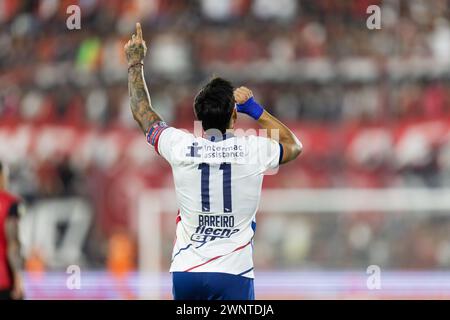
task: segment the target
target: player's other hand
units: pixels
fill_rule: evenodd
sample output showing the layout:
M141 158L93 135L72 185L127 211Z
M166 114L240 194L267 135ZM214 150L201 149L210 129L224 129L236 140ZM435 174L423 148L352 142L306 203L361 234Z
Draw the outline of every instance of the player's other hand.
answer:
M260 118L264 111L264 109L254 100L252 91L245 87L240 87L234 91L234 97L236 104L236 110L241 113L244 113L256 120Z
M136 23L136 34L133 34L131 39L127 43L124 47L127 60L129 66L139 63L142 63L147 51L146 43L143 39L142 33L142 29L140 23Z
M248 101L252 96L253 98L253 94L251 90L245 87L241 86L234 91L234 96L236 104L243 104Z

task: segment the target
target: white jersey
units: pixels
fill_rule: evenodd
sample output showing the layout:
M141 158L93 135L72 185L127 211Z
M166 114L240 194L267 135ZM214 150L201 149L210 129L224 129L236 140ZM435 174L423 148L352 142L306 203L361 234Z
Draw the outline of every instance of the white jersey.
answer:
M256 227L255 217L259 204L264 173L270 169L277 169L283 152L280 144L274 140L253 135L240 137L231 136L215 139L206 139L168 126L162 121L152 126L147 136L147 140L163 158L169 162L172 168L179 210L177 218L176 239L173 251L170 272L218 272L244 276L250 278L254 278L252 253L253 249L253 239Z

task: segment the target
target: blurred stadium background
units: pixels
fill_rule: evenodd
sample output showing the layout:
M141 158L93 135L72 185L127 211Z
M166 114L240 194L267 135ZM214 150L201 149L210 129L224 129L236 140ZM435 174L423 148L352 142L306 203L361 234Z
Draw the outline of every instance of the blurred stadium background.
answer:
M134 123L129 108L123 46L140 20L149 48L146 71L153 103L170 125L191 129L193 125L192 101L201 83L214 74L229 78L237 85L248 85L265 107L293 128L304 144L304 153L299 160L282 168L278 174L265 178L263 202L258 217L255 252L257 299L387 298L450 298L450 0L344 0L195 0L191 1L159 0L61 0L0 0L0 157L10 165L13 191L25 198L28 210L21 224L26 262L26 294L29 299L102 299L172 298L168 269L174 236L176 209L170 167L150 149ZM81 9L81 30L66 29L67 7L77 3ZM382 29L370 31L366 26L368 5L380 5ZM368 290L366 268L372 264L381 267L381 290ZM81 290L69 290L66 285L68 265L81 267ZM245 128L254 125L241 115L238 124Z

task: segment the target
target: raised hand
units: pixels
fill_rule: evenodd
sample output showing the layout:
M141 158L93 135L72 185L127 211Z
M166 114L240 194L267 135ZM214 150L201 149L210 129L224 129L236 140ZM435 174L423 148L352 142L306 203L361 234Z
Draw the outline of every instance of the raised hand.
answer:
M156 122L162 120L160 116L156 113L151 104L150 96L144 77L143 61L147 51L146 45L142 35L142 31L140 23L136 23L136 34L133 34L131 39L124 47L128 64L128 83L130 99L130 106L134 118L139 125L144 134L148 132L150 127Z
M129 67L136 64L143 63L143 61L147 51L146 43L143 39L142 30L140 23L136 23L136 34L133 34L131 39L127 43L124 47L128 64Z
M251 90L245 87L242 86L240 87L234 91L234 97L237 104L243 104L252 97L253 97L253 94Z
M252 91L245 87L240 87L234 91L234 96L236 104L236 108L238 112L247 114L254 119L257 120L260 118L264 111L264 109L254 100Z

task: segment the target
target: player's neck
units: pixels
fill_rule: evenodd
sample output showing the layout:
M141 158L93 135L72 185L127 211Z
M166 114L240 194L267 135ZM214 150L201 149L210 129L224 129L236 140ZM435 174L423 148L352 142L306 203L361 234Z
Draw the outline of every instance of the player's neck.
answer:
M221 132L216 134L208 134L208 132L205 132L204 134L204 138L211 141L220 141L228 139L232 137L234 137L234 130L230 129L226 129L228 130L224 133Z

